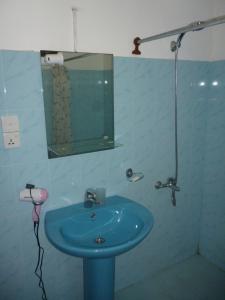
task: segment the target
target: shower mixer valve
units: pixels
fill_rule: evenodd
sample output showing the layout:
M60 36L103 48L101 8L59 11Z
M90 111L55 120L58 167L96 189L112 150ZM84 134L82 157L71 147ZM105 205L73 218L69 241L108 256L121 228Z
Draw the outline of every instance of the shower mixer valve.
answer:
M175 193L178 191L180 191L180 188L175 184L177 184L175 179L171 177L169 178L168 178L166 183L162 183L161 181L157 181L155 184L155 188L157 189L164 188L170 188L172 192L171 198L173 206L176 206L176 197Z
M180 191L180 189L176 184L176 180L174 178L170 177L171 178L168 178L166 183L162 183L161 181L157 181L155 184L155 188L157 189L164 188L171 188L171 189L176 191Z

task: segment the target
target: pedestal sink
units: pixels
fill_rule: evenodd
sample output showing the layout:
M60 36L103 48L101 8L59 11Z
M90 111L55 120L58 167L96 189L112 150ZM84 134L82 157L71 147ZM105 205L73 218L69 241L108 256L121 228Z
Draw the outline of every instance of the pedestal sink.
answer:
M129 199L119 196L106 197L105 203L100 205L95 205L90 208L85 208L83 203L76 204L47 212L45 218L45 231L49 240L56 248L65 253L83 258L84 288L84 300L114 300L114 284L115 262L115 256L130 250L142 241L146 237L153 227L153 217L149 210L143 206Z

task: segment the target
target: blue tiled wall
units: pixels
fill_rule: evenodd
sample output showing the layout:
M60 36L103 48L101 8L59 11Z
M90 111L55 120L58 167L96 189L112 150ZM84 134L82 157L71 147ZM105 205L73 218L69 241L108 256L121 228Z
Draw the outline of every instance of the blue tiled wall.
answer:
M209 86L199 84L208 81L211 65L206 62L179 61L179 151L180 155L179 184L182 190L177 195L177 208L171 206L170 195L167 190L154 190L154 183L158 180L164 181L168 177L174 175L174 113L173 106L174 84L174 61L133 58L115 58L114 66L115 102L115 128L116 140L124 146L112 150L48 160L47 153L40 66L38 53L32 52L0 51L0 115L15 114L19 116L21 131L21 148L5 150L0 139L0 184L1 196L0 207L1 211L0 226L1 245L0 250L0 294L3 299L41 299L38 283L33 273L37 259L37 249L34 237L31 216L32 205L18 201L19 192L27 182L47 188L49 192L49 198L43 209L42 218L46 210L82 201L86 188L104 186L107 190L107 195L118 194L129 197L143 204L153 212L155 219L155 226L150 236L139 246L117 258L116 273L116 289L120 288L139 280L148 273L153 273L197 253L203 193L202 187L206 184L203 174L207 173L204 158L205 142L209 141L210 133L206 134L207 122L207 105L210 92ZM46 251L43 270L46 289L49 299L67 300L82 299L82 263L81 259L65 255L52 247L45 238L42 221L40 239ZM128 166L145 174L144 180L135 183L127 182L125 172Z
M201 253L210 260L225 270L225 202L224 198L225 192L225 115L225 61L219 61L211 63L211 72L209 78L210 91L207 106L207 124L205 149L204 168L203 202L200 247Z

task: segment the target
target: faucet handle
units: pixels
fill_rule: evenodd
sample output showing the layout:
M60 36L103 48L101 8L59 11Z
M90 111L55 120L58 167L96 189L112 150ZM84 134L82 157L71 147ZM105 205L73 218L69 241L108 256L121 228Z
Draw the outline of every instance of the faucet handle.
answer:
M158 189L162 188L162 182L161 181L157 181L155 184L155 188Z
M92 189L94 188L88 188L85 193L85 202L89 202L97 204L101 204L103 203L105 199L105 190L106 192L105 188L98 188Z
M85 192L84 201L84 207L92 207L94 202L95 204L96 202L96 194L94 189L89 188L89 190L88 188Z
M86 199L89 200L96 200L97 198L96 191L93 189L87 189L86 194Z

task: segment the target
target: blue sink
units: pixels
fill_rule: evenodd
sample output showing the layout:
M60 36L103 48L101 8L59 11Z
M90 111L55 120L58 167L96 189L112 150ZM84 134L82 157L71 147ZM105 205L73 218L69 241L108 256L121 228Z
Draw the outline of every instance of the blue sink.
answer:
M92 208L85 208L83 203L76 204L47 212L45 218L45 232L50 242L58 249L65 253L83 258L83 280L84 300L114 300L115 266L115 258L116 256L129 250L138 244L146 237L153 227L153 217L149 210L143 206L133 201L123 197L117 196L112 196L107 198L104 204L100 205L95 204Z
M58 249L65 253L75 256L86 258L103 258L116 256L129 250L138 244L146 237L153 227L153 217L149 210L143 206L129 199L118 196L112 196L107 198L104 204L100 205L95 204L92 208L85 208L83 203L76 204L47 212L45 218L45 232L50 242Z

